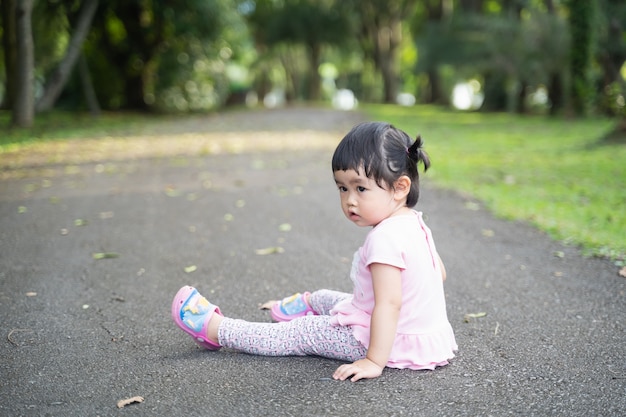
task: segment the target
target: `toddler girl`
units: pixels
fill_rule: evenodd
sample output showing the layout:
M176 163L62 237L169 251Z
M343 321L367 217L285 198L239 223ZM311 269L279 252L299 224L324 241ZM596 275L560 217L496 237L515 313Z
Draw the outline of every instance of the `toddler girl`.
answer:
M354 287L351 294L328 290L320 290L287 297L272 306L270 315L278 323L255 323L224 317L218 307L210 303L192 287L184 287L178 291L172 304L172 316L178 326L193 337L199 345L209 350L216 350L223 346L247 353L268 356L313 355L346 361L333 374L333 379L356 381L360 379L378 377L385 367L416 369L431 369L448 364L458 346L447 317L443 286L445 269L435 247L431 232L424 222L421 213L413 210L419 198L418 163L422 163L426 171L431 163L422 146L422 139L418 136L414 143L406 133L388 124L372 122L355 126L340 142L332 157L332 167L343 214L356 225L372 227L362 247L355 253L350 275Z

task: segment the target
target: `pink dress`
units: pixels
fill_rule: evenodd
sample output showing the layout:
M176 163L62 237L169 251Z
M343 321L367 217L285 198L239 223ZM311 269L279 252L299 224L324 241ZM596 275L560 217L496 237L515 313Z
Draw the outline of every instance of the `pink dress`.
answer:
M352 297L339 303L331 310L332 324L351 326L356 339L368 348L370 339L370 320L374 305L374 295L369 264L380 263L394 266L402 270L402 303L395 341L387 365L394 368L429 369L448 364L448 360L454 357L454 352L458 349L452 328L447 318L445 299L440 267L435 246L430 229L424 223L421 212L412 211L411 215L401 215L388 218L380 223L369 232L362 247L355 253L350 276L354 286Z

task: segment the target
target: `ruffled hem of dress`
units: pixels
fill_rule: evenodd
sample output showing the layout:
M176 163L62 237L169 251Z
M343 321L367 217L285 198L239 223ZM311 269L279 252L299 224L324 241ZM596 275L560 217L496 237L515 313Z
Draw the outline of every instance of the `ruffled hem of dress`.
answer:
M387 366L394 368L406 368L416 370L432 370L437 367L447 365L449 360L453 359L458 348L451 326L436 333L432 333L416 335L397 335L396 340L388 361Z
M454 353L458 348L452 328L448 322L430 332L418 334L397 334L388 362L386 366L394 368L420 370L431 370L437 367L447 365L451 359L455 357ZM354 337L367 348L370 341L370 332L368 327L352 322L350 325L340 313L331 318L331 323L338 325L347 325L352 327Z

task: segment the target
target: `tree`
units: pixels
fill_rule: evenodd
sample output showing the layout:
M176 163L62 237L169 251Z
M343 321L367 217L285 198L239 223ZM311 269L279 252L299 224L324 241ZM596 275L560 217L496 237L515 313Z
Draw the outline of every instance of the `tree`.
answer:
M5 88L6 93L3 99L2 108L12 109L17 87L17 70L16 72L17 59L16 16L17 0L3 0L0 4L2 8L2 23L3 27L2 34L2 38L4 50L4 62L6 75Z
M604 22L599 26L601 30L599 37L599 46L596 54L597 60L602 70L602 77L599 83L599 89L604 92L604 99L600 105L600 110L612 116L617 116L618 122L614 130L607 135L607 139L626 143L626 82L620 71L626 62L626 5L623 1L615 0L604 0L600 2Z
M53 73L47 80L43 94L36 104L36 111L46 111L51 109L54 105L66 84L76 63L81 55L82 45L90 29L92 20L98 6L98 0L84 0L81 5L76 24L64 57ZM83 71L85 71L86 64L84 64Z
M416 70L426 74L427 81L426 92L423 96L426 103L437 104L445 104L449 102L443 90L443 85L440 74L440 66L449 60L450 42L449 36L450 22L454 9L451 3L447 4L442 0L429 0L420 4L421 9L418 18L413 20L413 31L415 35L415 42L420 55Z
M270 0L256 2L256 9L247 17L252 26L257 48L261 49L270 48L278 52L287 76L291 81L295 96L305 96L298 93L299 87L298 76L290 59L300 46L305 48L308 63L306 76L308 87L306 97L311 100L319 100L321 96L321 78L318 70L322 62L322 56L323 48L330 45L341 45L350 35L350 23L346 17L345 8L340 4L333 1L299 0L287 0L283 3Z
M592 98L592 90L589 73L591 65L592 47L592 24L595 14L594 1L584 0L569 0L569 23L571 35L570 61L572 109L576 115L582 115L587 112Z
M34 46L32 34L32 24L31 19L34 2L34 0L22 0L17 2L15 9L16 51L15 67L6 70L12 73L16 82L12 106L12 125L19 127L31 127L34 121Z
M85 51L97 91L104 107L149 110L160 101L164 93L185 104L177 107L181 110L190 109L188 92L193 90L193 97L211 95L214 90L222 88L228 89L228 84L221 80L203 87L188 77L217 66L223 74L224 61L232 54L232 49L220 35L226 31L236 10L231 0L208 1L202 0L155 0L145 1L111 0L104 3L98 8L91 32L85 46ZM226 10L232 10L232 15L225 16ZM211 90L204 94L203 89Z
M565 105L564 88L565 90L564 70L565 66L558 59L555 64L546 69L548 78L547 85L548 97L550 104L550 115L554 116L558 114L564 109ZM562 28L562 23L559 17L554 0L545 0L545 6L550 20L555 27L549 32L553 34L566 34L566 28ZM562 52L565 48L559 47L549 52L550 56L560 56ZM568 38L566 42L570 42Z
M361 43L366 59L371 59L375 66L382 76L384 89L383 94L383 102L388 103L396 103L399 83L398 52L402 37L402 23L414 13L417 0L399 0L391 2L384 0L357 0L352 3L355 11L360 21L360 35Z

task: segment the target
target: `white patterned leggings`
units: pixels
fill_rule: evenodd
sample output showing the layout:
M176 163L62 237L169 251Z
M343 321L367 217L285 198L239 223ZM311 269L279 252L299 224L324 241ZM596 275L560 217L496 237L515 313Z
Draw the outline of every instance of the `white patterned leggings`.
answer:
M330 323L330 311L336 303L352 295L350 294L328 290L321 290L311 293L310 304L312 308L319 315L300 317L289 322L273 323L258 323L235 319L226 318L222 321L218 330L219 345L247 353L265 356L304 356L311 355L347 361L351 362L366 357L367 350L353 335L351 327L347 326L335 326Z

